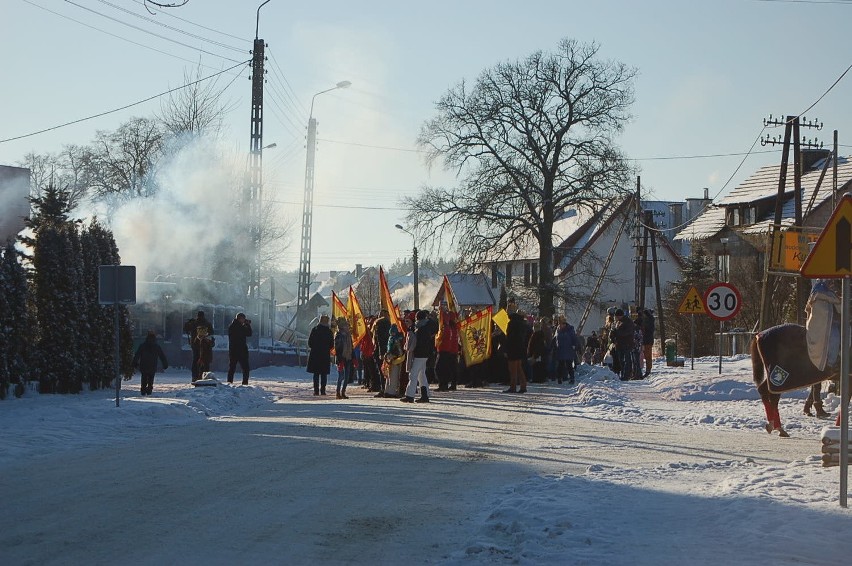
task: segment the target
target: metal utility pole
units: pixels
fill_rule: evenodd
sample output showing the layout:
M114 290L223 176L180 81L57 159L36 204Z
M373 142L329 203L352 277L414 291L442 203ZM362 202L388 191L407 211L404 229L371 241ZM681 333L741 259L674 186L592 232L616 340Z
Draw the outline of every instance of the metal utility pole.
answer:
M251 253L248 282L248 297L256 318L260 320L260 235L262 187L263 113L263 90L265 79L264 60L265 40L258 38L260 9L271 0L266 0L257 9L256 35L252 52L252 96L250 142L250 148L246 189L244 193L244 203L245 223L248 227L251 246ZM255 341L259 341L259 330Z
M314 186L317 122L313 115L314 102L317 96L334 90L347 88L352 85L350 81L340 81L335 86L316 93L312 96L309 117L307 135L305 179L300 259L297 301L297 310L295 318L296 330L300 330L300 324L305 324L309 322L304 320L309 297L311 272L311 252L313 196Z
M316 140L316 132L317 120L311 116L308 123L306 164L301 239L301 246L297 302L296 329L299 330L309 298L311 270L311 254L312 222L314 175Z

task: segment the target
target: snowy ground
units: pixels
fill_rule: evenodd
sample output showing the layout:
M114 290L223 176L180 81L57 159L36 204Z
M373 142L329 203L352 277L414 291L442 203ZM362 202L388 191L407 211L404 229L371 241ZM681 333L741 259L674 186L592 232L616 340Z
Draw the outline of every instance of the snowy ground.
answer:
M264 368L253 373L251 386L190 387L188 372L158 373L153 397L138 396L139 377L125 383L118 409L112 390L65 396L28 394L0 402L0 563L5 564L493 564L843 564L852 557L851 512L839 506L839 470L820 466L819 431L829 423L801 415L803 391L783 397L780 412L791 439L766 434L761 406L751 383L748 357L725 358L720 376L717 358L695 360L695 369L656 366L650 380L623 383L601 368L581 367L579 385L532 384L527 395L501 395L499 386L434 394L430 405L409 405L375 397L352 385L349 400L313 397L308 375L300 368ZM825 409L837 411L837 399L829 395Z

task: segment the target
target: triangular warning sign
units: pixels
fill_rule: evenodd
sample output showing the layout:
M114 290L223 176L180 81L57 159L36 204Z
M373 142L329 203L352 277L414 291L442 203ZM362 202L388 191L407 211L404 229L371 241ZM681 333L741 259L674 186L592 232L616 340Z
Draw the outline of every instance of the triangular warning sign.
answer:
M706 314L706 311L702 296L700 295L695 287L691 287L690 289L680 304L678 309L678 313L685 314Z
M838 278L852 275L852 196L846 195L841 199L802 266L800 272L802 276L812 278Z

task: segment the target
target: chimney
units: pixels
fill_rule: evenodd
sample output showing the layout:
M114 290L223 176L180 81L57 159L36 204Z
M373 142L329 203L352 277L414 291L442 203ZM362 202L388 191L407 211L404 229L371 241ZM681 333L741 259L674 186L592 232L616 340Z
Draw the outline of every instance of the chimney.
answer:
M363 269L362 264L358 263L360 264L356 264L356 278L360 279L363 273Z

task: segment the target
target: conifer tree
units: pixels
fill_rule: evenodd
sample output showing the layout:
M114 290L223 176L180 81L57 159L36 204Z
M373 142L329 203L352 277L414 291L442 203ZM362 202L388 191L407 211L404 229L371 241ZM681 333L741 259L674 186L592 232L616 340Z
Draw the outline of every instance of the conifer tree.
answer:
M78 289L81 283L78 267L80 263L80 250L76 224L69 217L68 197L66 192L50 184L39 197L30 198L35 214L26 224L33 230L33 237L22 239L31 248L32 276L32 302L36 324L34 367L39 371L40 392L79 392L77 381L81 373L79 365L82 361L77 350L78 338L75 334L79 328L82 313L79 308Z
M95 219L83 232L82 237L84 252L84 286L86 290L87 310L90 328L89 341L85 348L90 370L90 387L94 389L109 386L115 375L115 346L114 315L113 306L101 306L98 301L98 289L99 267L103 265L120 265L120 258L113 234ZM127 307L119 306L120 345L120 370L123 376L132 376L132 333Z
M30 379L31 339L31 325L27 306L28 288L26 273L19 259L18 253L10 241L0 256L0 380L4 385L15 384L15 392L18 397L23 393L24 383ZM0 387L0 396L6 392L5 387Z

